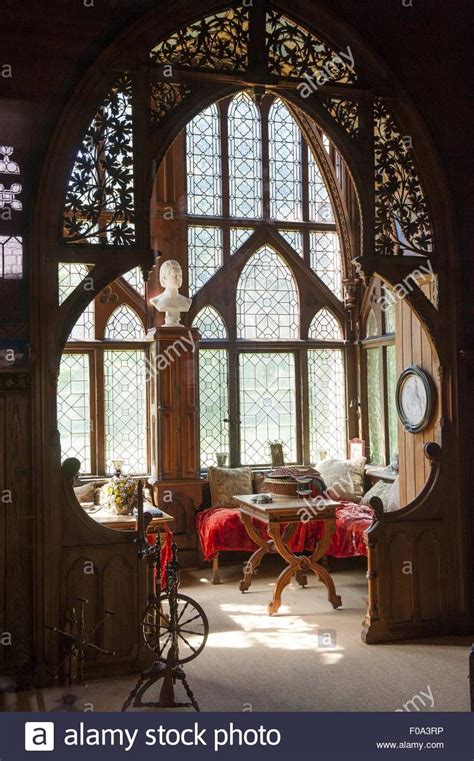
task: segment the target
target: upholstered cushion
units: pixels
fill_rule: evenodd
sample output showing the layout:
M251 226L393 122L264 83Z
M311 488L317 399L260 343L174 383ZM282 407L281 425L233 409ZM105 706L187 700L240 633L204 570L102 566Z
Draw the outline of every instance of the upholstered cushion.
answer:
M211 492L211 501L212 507L227 507L235 505L233 498L234 495L252 494L252 475L250 467L233 468L235 469L210 466L208 470L208 476Z
M351 460L339 460L329 459L321 461L316 465L326 485L326 489L329 496L336 500L347 500L355 502L359 502L364 493L363 489L364 473L366 458L360 458Z
M74 491L77 498L80 503L93 503L95 500L96 483L93 481L74 487Z
M375 496L381 498L384 508L386 512L387 508L389 494L391 490L392 484L390 481L389 483L379 480L364 494L361 500L360 504L365 505L370 505L370 499Z
M399 481L398 477L393 483L389 492L387 500L387 505L385 508L385 512L392 512L400 509Z

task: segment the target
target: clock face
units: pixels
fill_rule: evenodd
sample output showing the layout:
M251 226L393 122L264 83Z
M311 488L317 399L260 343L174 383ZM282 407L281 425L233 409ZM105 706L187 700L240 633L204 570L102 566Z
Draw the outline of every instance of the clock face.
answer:
M434 387L430 377L422 370L418 367L412 366L403 371L399 379L397 387L397 408L402 423L406 430L416 433L424 429L427 425L432 413L434 397Z

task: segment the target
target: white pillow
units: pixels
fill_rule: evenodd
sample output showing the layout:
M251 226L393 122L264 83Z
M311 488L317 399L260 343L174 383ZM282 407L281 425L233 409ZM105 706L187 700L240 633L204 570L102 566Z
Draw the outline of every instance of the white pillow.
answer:
M355 502L359 502L364 492L364 476L366 457L349 460L340 460L326 459L316 464L316 467L319 471L325 483L328 496L335 500L346 500Z

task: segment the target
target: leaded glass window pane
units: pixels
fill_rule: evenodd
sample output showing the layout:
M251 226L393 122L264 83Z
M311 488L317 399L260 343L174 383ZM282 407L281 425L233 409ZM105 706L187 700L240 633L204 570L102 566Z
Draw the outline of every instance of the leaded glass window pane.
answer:
M296 441L296 408L294 355L289 353L242 353L239 358L240 369L241 463L249 465L258 465L269 463L270 459L269 441L279 440L284 443L285 461L295 463L297 458Z
M144 298L145 296L145 284L142 273L139 267L137 267L123 274L123 279L140 295Z
M268 246L264 246L251 257L242 271L237 290L237 336L246 339L271 340L299 339L299 305L297 288L291 271L280 256Z
M146 371L146 350L112 350L104 352L104 392L106 469L109 474L113 471L112 460L123 459L125 472L142 473L147 472L147 432L145 375Z
M324 307L319 310L312 320L309 330L308 337L312 339L324 341L339 341L343 340L343 337L340 325L335 316L326 308Z
M82 282L89 275L89 270L86 265L77 263L59 263L58 268L58 298L59 304L62 304L67 298Z
M212 104L188 123L186 130L187 182L187 193L188 213L195 215L216 216L222 213L221 192L220 122L217 105Z
M216 452L229 452L229 436L228 425L224 421L228 416L228 364L227 351L223 349L212 349L200 348L199 355L200 435L201 466L205 466L216 464Z
M280 234L299 256L303 257L304 252L303 249L303 237L301 232L293 230L279 229Z
M309 202L309 215L310 221L314 222L329 223L333 224L335 220L330 197L325 184L318 165L310 150L308 152L308 180Z
M339 238L336 232L318 232L314 231L310 233L310 255L311 267L322 281L338 298L342 298L342 288L341 259L339 243Z
M216 309L211 306L206 306L197 314L192 325L199 330L202 339L219 339L227 337L227 332L221 316Z
M6 236L0 235L0 278L5 279L21 279L23 273L22 266L23 260L22 237Z
M389 441L389 452L390 462L394 460L394 456L398 451L398 418L396 406L396 387L397 383L396 360L396 345L386 346L387 394L388 427Z
M368 349L366 353L367 367L367 401L369 440L370 459L372 463L380 464L384 464L381 398L380 381L380 366L381 352L377 347L373 349Z
M123 341L132 340L144 340L145 336L145 332L143 324L135 311L125 303L116 308L109 318L105 330L105 338L109 340L119 340Z
M236 253L239 248L245 243L254 232L254 228L230 228L230 251L231 255Z
M346 430L344 362L342 350L316 349L308 351L309 428L310 438L310 458L313 463L322 458L322 452L326 452L327 456L337 459L342 459L346 457Z
M82 472L91 472L91 425L89 359L88 354L64 354L61 359L58 383L57 406L58 427L61 443L61 460L75 456L80 462Z
M274 219L293 221L302 221L302 195L301 150L302 136L299 128L292 116L282 101L277 99L273 103L269 113L268 121L269 127L269 173L270 195L270 216Z
M373 337L379 335L379 331L375 314L371 308L368 316L366 326L366 338Z
M396 318L395 313L395 298L393 290L384 286L383 314L384 314L384 333L395 333Z
M207 227L189 226L188 231L188 257L189 279L189 293L192 297L215 273L222 265L223 260L222 256L222 229L217 227Z
M249 217L256 218L262 216L262 177L260 116L257 108L246 93L239 93L231 102L228 115L229 192L230 215L234 217Z

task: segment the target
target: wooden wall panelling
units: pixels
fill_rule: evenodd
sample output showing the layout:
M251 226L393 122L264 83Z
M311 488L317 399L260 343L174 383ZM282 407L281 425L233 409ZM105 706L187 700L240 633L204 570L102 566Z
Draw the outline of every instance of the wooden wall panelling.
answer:
M391 572L390 577L390 619L396 623L410 622L413 618L414 600L413 575L410 570L413 566L413 550L411 542L405 531L400 530L393 533L387 542L386 549Z
M428 337L416 315L406 301L400 299L397 303L396 312L396 353L397 377L407 367L411 365L417 365L426 371L432 378L436 389L436 403L430 423L425 430L417 434L406 432L398 420L398 434L400 481L400 503L402 507L412 501L421 490L428 477L429 469L429 463L423 453L423 445L430 441L439 442L440 434L439 428L440 406L440 384L436 358Z
M1 504L3 533L2 552L4 567L3 630L11 634L11 645L4 650L4 665L8 671L16 674L17 687L28 686L31 675L31 587L30 574L32 551L32 539L33 523L35 516L31 515L30 500L30 458L28 442L29 422L29 395L17 392L2 396L2 405L1 436L5 444L2 464L3 474L3 488L11 492L11 500Z
M6 514L7 506L2 502L0 510L0 636L6 631L5 587L7 571L6 566ZM5 464L6 453L7 449L6 444L6 426L5 422L6 410L6 399L4 395L0 395L0 494L4 494L7 488L6 483ZM0 644L0 669L3 669L6 661L6 648Z

